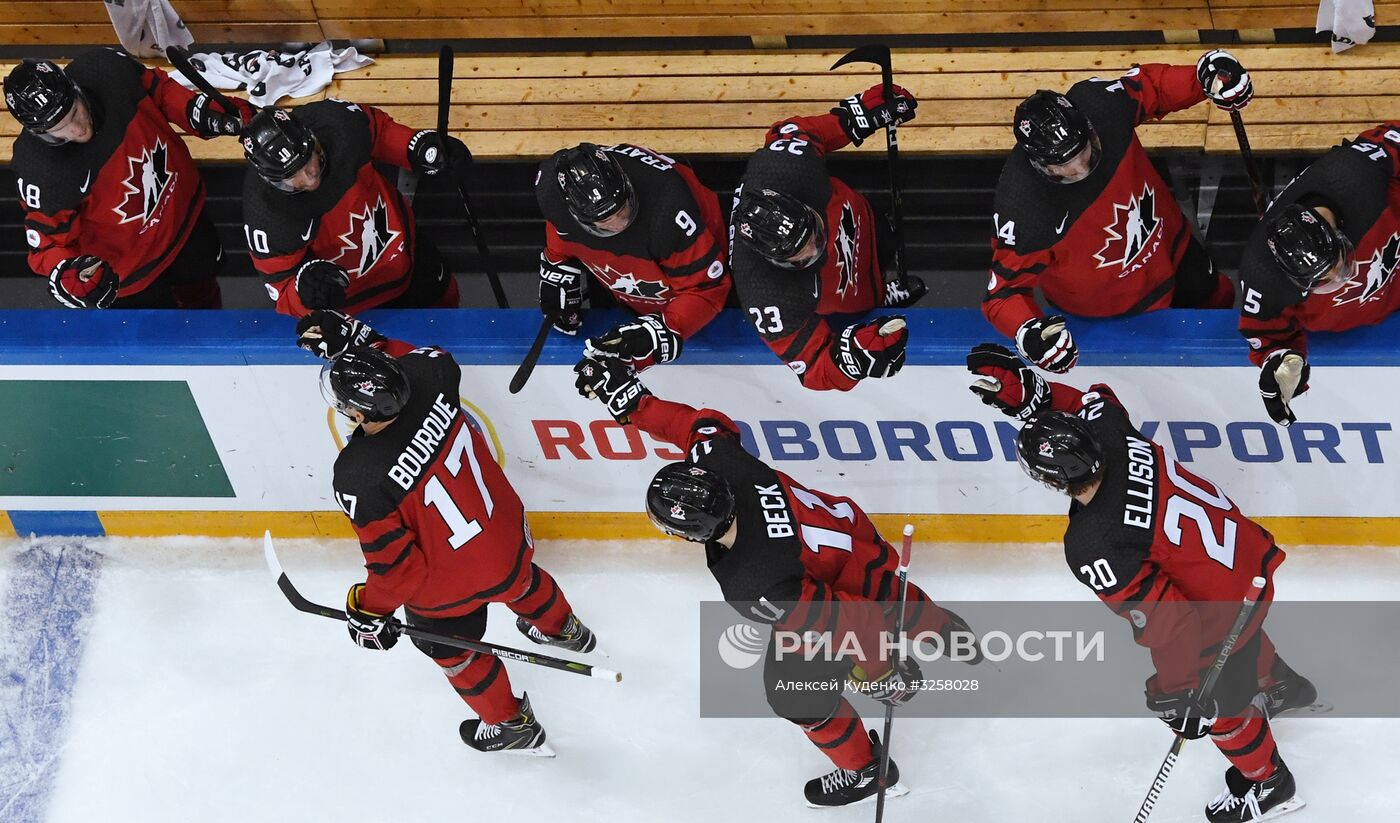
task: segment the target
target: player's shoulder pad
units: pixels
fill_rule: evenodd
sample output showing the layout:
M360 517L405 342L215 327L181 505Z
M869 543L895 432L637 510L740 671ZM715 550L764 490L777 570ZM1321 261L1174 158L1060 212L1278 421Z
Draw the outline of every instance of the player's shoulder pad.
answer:
M73 81L86 90L95 86L104 92L114 90L118 88L136 93L145 93L139 82L146 69L144 65L123 50L110 47L101 47L83 51L75 57L64 70Z
M376 464L372 457L372 444L367 436L353 437L337 456L333 470L333 487L335 502L355 524L360 525L371 523L388 515L397 508L397 501L388 491L384 467Z
M422 346L397 358L408 372L411 379L421 370L425 380L430 381L434 389L447 395L454 403L459 402L461 369L451 354L445 349L434 346Z
M1094 77L1075 83L1065 94L1085 115L1103 140L1119 137L1125 132L1132 133L1136 127L1136 119L1140 104L1136 95L1129 93L1138 71L1135 66L1120 77Z
M242 201L244 222L249 233L260 232L266 237L267 250L257 249L258 253L274 255L287 254L307 246L315 236L317 224L321 215L308 207L314 203L311 199L278 191L261 179L250 165L245 172Z
M326 150L328 163L350 162L357 168L369 161L372 148L369 115L359 104L335 98L327 98L297 107L295 111L297 118L310 128Z
M1053 202L1045 180L1033 169L1025 152L1018 146L1011 151L1003 167L995 190L993 212L993 242L995 247L1024 255L1052 247L1062 238L1055 230L1057 204L1060 215L1067 211L1067 206Z
M21 207L50 215L77 208L90 190L92 171L86 163L73 162L34 135L24 130L15 140L12 153L11 169L16 177Z
M1241 311L1245 316L1268 320L1279 316L1290 307L1302 303L1307 297L1286 275L1274 259L1265 239L1263 224L1259 223L1254 229L1245 245L1239 265L1240 286L1243 297Z
M582 243L593 237L581 228L568 210L558 183L556 167L556 154L540 163L535 180L535 196L542 215L563 236Z
M794 141L776 141L752 153L746 166L742 181L743 187L772 189L795 197L821 214L825 212L826 206L832 195L832 187L824 158L811 145L800 146Z

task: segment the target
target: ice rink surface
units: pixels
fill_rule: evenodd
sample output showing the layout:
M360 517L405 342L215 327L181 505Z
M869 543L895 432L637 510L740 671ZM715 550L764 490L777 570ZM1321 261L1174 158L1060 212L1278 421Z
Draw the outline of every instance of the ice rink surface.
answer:
M698 718L698 601L719 599L699 548L671 542L541 542L536 560L554 574L610 658L599 663L625 673L621 685L510 663L515 691L527 690L559 756L553 759L492 756L472 752L458 740L457 725L470 714L433 664L405 640L387 654L357 649L340 623L293 611L263 565L260 540L82 540L98 559L86 618L54 602L19 564L32 543L0 543L0 585L10 594L0 621L0 748L9 760L0 776L0 819L17 823L294 823L497 821L851 821L872 819L873 807L814 812L802 805L801 784L831 767L791 724L781 720L718 720ZM888 804L889 822L1130 821L1171 740L1159 720L897 720L893 752L912 794ZM1284 718L1276 726L1279 745L1309 806L1289 821L1387 820L1395 816L1389 782L1400 759L1400 721ZM954 546L923 542L916 546L912 578L937 599L1086 599L1055 546ZM1400 549L1294 547L1278 578L1279 599L1391 600L1400 584ZM349 583L363 578L354 542L285 541L278 546L288 573L310 599L339 606ZM1202 821L1201 807L1222 788L1225 762L1213 745L1189 743L1151 820ZM27 613L71 623L82 642L66 723L51 719L64 689L33 683L34 668L53 663L47 648L21 648ZM488 641L527 646L503 606L493 606ZM868 725L879 728L878 706L864 704Z

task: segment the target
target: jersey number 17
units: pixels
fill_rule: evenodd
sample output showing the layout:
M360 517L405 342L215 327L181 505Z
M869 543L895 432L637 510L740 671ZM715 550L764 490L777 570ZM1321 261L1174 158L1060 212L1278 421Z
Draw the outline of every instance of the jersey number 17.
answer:
M468 520L462 512L437 473L433 473L425 482L423 488L423 500L425 507L434 507L450 530L448 541L451 548L456 551L483 531L478 519ZM487 520L493 514L494 502L483 479L475 449L470 426L463 423L444 457L444 465L451 478L455 479L461 471L464 457L480 494Z

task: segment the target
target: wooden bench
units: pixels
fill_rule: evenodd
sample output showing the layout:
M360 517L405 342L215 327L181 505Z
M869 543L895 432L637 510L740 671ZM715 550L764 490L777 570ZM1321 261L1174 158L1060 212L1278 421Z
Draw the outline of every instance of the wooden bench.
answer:
M583 140L605 143L629 141L683 156L740 156L760 147L766 127L785 116L825 112L838 99L879 80L874 66L827 71L839 52L750 52L457 57L450 126L482 160L535 159ZM918 118L900 131L901 147L906 153L929 155L989 154L1006 152L1013 144L1009 125L1016 102L1040 88L1061 90L1089 76L1114 77L1134 62L1194 63L1201 47L1153 47L1130 50L924 50L895 52L895 77L921 99ZM1400 45L1376 44L1334 57L1326 46L1245 46L1235 50L1254 74L1258 97L1244 114L1256 152L1319 152L1379 121L1400 118L1400 96L1381 93L1400 64ZM436 57L385 57L364 70L339 76L323 94L381 107L406 125L430 128L436 121ZM1228 116L1204 103L1142 128L1141 137L1148 148L1225 153L1237 151ZM189 141L200 159L234 161L241 157L236 140ZM0 115L0 160L7 160L19 123ZM884 140L875 139L858 151L883 154Z
M1317 0L1207 0L1215 29L1236 30L1246 42L1273 41L1275 29L1296 28L1314 29L1319 5ZM1400 19L1400 0L1374 0L1376 18L1384 23Z
M198 43L270 42L320 41L325 39L311 0L172 0L175 6ZM0 45L87 44L117 44L117 38L105 8L94 0L45 0L41 2L0 2Z

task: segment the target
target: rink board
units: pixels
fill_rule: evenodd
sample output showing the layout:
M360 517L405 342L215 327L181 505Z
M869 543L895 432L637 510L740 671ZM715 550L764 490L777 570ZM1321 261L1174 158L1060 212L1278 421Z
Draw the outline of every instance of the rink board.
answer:
M319 361L292 346L294 321L266 312L194 313L17 311L0 313L0 393L9 390L8 423L0 437L0 508L3 533L167 534L341 536L351 533L331 497L330 469L348 428L327 408L318 390ZM1014 463L1014 425L970 394L963 357L970 346L997 338L976 310L910 311L911 341L906 369L892 380L867 381L849 393L809 391L758 341L741 312L731 309L687 345L680 363L647 371L643 380L661 397L721 410L737 420L748 448L805 484L852 497L889 527L910 519L931 539L965 542L1051 541L1063 534L1064 499L1028 480ZM1246 512L1266 522L1283 542L1395 544L1400 536L1393 500L1400 499L1397 376L1394 324L1314 338L1312 390L1297 403L1300 423L1284 430L1267 419L1231 312L1163 312L1126 321L1074 322L1082 363L1064 380L1082 389L1101 381L1115 389L1144 433L1164 444L1185 466L1219 483ZM560 538L645 537L653 533L640 512L643 489L656 468L680 456L672 447L610 420L600 404L577 397L571 374L582 340L552 335L534 375L520 395L505 388L539 325L535 311L372 312L370 320L390 337L448 348L463 368L461 400L525 501L536 536ZM584 333L598 332L622 318L621 313L593 312Z

